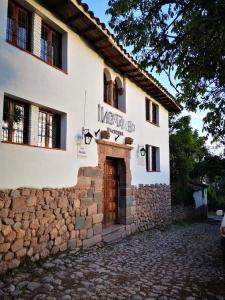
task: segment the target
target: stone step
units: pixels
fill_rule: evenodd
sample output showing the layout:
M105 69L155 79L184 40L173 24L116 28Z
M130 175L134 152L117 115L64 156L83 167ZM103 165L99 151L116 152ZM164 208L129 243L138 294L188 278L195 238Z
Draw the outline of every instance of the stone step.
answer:
M102 237L102 241L105 243L112 243L119 240L123 237L125 236L125 226L123 225L114 225L110 227L103 230Z

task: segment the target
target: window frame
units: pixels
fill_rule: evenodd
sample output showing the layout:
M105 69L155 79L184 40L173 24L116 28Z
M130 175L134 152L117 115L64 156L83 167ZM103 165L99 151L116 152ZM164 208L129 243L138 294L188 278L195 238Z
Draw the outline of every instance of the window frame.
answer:
M41 35L40 48L41 46L40 53L40 59L46 63L60 70L63 70L62 63L62 35L59 31L55 29L50 26L42 19L41 28ZM42 56L42 35L44 27L47 32L47 60L45 60ZM56 63L54 63L54 58L51 50L52 50L53 41L53 37L55 34L55 37L58 37L59 44L57 46L57 53L58 57L56 59Z
M45 109L39 107L38 116L38 147L50 149L62 149L61 146L61 115ZM44 146L40 145L39 142L39 137L43 137L39 133L40 125L40 113L42 113L46 115L45 129L44 127L45 132L44 139L45 139ZM55 129L56 131L56 139L54 143L53 137L53 133ZM56 120L56 125L54 125L54 117ZM50 123L50 120L52 116L52 123ZM50 135L51 126L52 128L51 134ZM52 126L56 126L55 128ZM55 146L53 145L55 142Z
M31 45L32 31L32 20L31 22L32 17L32 13L28 10L17 3L11 0L9 0L8 3L7 21L6 34L6 40L11 44L21 49L30 53L32 53ZM18 39L19 33L18 35L19 23L19 14L21 13L26 14L27 19L26 30L27 30L26 35L26 47L21 47L19 43L18 44ZM10 5L13 11L12 14L12 21L13 19L12 28L12 40L9 39L9 17Z
M30 111L30 106L29 104L22 101L16 100L10 97L5 96L4 98L3 105L3 112L2 129L1 142L8 143L27 145L29 144L29 127L30 115L29 117ZM14 127L14 116L15 106L17 105L23 107L24 112L23 115L23 131L22 129L23 137L23 141L21 142L14 141L13 137L14 131L17 131ZM7 140L3 140L4 132L3 134L4 127L3 129L4 116L5 112L4 111L6 103L7 102L8 111L7 113L8 131L8 135Z
M160 169L160 147L158 147L146 144L145 146L146 154L146 171L149 172L161 172ZM153 158L153 150L154 152L154 161Z
M146 97L145 100L145 118L147 122L151 123L151 124L159 127L159 105L157 104L153 101ZM153 111L154 107L155 109L155 114ZM154 120L153 117L153 116L155 116Z

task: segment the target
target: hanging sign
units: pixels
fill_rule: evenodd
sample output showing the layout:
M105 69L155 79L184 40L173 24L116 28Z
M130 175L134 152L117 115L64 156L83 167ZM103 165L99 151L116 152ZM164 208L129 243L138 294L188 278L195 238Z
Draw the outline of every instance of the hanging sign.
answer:
M135 131L135 125L132 121L128 121L126 120L120 115L116 113L114 113L110 111L106 111L103 106L102 107L99 103L98 108L98 121L109 125L114 125L118 127L120 129L128 132L131 133Z

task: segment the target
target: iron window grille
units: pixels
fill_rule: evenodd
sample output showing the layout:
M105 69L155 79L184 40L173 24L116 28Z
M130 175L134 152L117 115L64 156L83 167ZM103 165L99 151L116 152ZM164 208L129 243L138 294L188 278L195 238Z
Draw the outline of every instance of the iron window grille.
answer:
M62 39L61 34L51 28L42 22L41 37L41 59L50 64L58 68L62 68L62 59L61 55Z
M8 9L7 26L7 41L20 48L24 50L31 51L31 15L28 11L23 8L22 8L17 4L12 1L9 1Z
M60 115L59 115L49 112L43 110L39 110L38 127L38 146L48 148L60 148Z
M8 142L22 144L28 144L29 121L29 105L19 101L14 100L9 98L5 98L4 101L3 113L2 132L2 141L4 142Z

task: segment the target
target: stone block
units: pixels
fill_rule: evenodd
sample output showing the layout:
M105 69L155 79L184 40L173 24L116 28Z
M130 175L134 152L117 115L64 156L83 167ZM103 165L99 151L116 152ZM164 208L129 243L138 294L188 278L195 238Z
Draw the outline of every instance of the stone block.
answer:
M18 197L14 198L13 196L12 201L12 209L15 211L20 211L18 212L26 211L27 209L27 207L26 202L24 197Z
M58 201L58 207L61 208L67 208L68 206L68 199L65 197L60 197Z
M28 207L35 206L36 206L37 201L37 197L36 196L32 196L30 197L26 200L26 202Z
M12 242L13 241L16 239L16 233L13 229L6 237L6 241L8 242Z
M93 203L93 198L87 197L83 198L81 198L80 201L81 207L84 208L88 207L89 206Z
M94 203L87 208L88 214L88 216L92 215L97 214L97 203Z
M27 249L25 248L23 248L21 249L16 252L16 256L17 258L22 257L24 257L26 255Z
M61 244L62 242L62 237L60 236L61 237L57 237L55 240L55 245L57 246Z
M92 238L84 240L83 242L83 246L84 250L86 248L88 248L95 245L100 242L101 242L102 238L102 236L100 235L96 235L92 237Z
M76 240L77 239L72 239L68 241L68 249L70 249L71 250L76 248L76 243L77 245Z
M3 243L1 244L0 245L0 253L5 253L9 250L10 246L10 243Z
M6 225L2 224L2 234L5 236L9 235L12 230L11 226L10 225Z
M92 216L87 216L85 220L84 228L87 229L91 228L92 226Z
M103 193L101 192L95 192L94 195L94 201L98 203L101 203L103 200Z
M7 252L4 258L5 261L8 261L13 259L14 257L14 253L9 251L10 252Z
M67 242L65 242L59 246L60 251L66 251L67 249Z
M95 214L92 216L93 220L93 224L101 223L103 220L103 213L99 213L101 214Z
M0 210L0 218L7 218L9 213L9 209L7 208L3 208L1 209Z
M87 235L87 229L81 229L80 232L80 239L82 240L86 239Z
M76 217L75 226L75 228L79 230L84 228L85 221L85 217Z
M84 187L88 187L91 186L91 177L78 177L77 184L77 186L82 187L80 186Z
M11 246L11 248L13 252L17 252L19 250L23 248L23 239L19 239L15 241Z
M94 228L89 228L87 231L87 239L88 239L92 238L94 234L93 229Z
M102 233L102 224L100 223L98 224L93 225L94 236L95 235L103 234Z
M20 264L20 260L16 259L14 259L8 262L8 268L10 269L17 268Z

